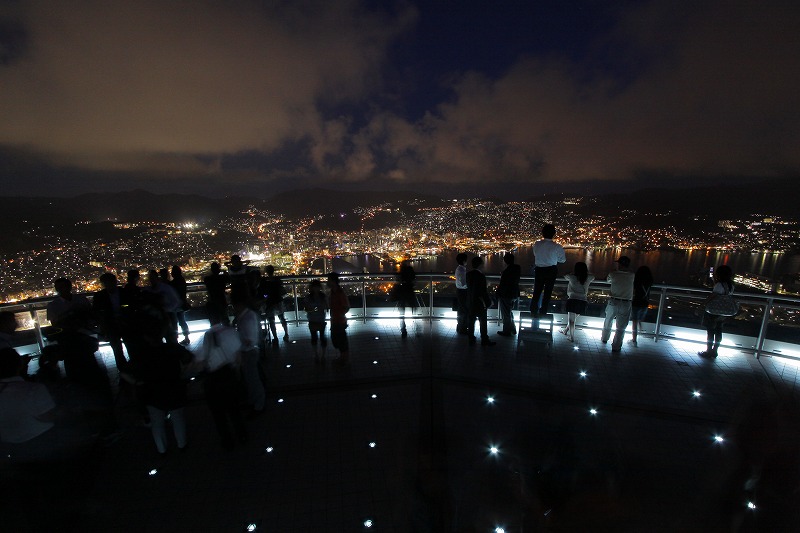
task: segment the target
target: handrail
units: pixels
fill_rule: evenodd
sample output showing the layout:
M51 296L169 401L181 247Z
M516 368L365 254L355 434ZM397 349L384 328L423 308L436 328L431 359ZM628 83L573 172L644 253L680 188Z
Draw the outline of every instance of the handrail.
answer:
M763 354L772 309L779 307L790 310L800 310L800 297L745 292L735 294L740 304L763 306L758 334L755 338L754 353L757 358ZM679 296L693 300L707 297L711 291L706 288L679 286L666 284L654 284L652 288L659 292L659 297L654 332L656 341L667 335L662 332L667 301L671 298ZM367 285L370 281L393 282L398 278L395 273L355 273L341 275L340 280L345 287L351 284L360 285L362 321L366 322L368 317ZM37 344L40 350L45 345L37 315L37 310L43 310L54 296L35 298L19 302L0 304L0 311L6 310L27 311L31 317ZM434 320L434 288L436 283L454 283L454 277L450 273L417 272L417 285L420 291L428 291L428 312L416 317ZM324 279L324 276L305 275L282 277L283 281L291 284L291 296L294 301L294 322L300 322L300 301L303 285L313 279ZM190 295L205 292L205 284L198 282L187 283L187 291ZM607 291L611 285L606 281L594 280L591 286L601 292ZM534 284L534 276L523 276L520 281L522 288L528 288ZM488 274L486 279L490 285L498 284L500 275ZM563 278L556 281L556 287L562 288L566 286L566 282Z

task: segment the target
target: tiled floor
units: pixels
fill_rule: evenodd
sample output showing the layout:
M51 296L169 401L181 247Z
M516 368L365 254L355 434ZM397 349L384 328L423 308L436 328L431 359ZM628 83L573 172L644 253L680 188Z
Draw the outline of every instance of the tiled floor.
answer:
M250 523L260 532L419 531L603 531L798 530L797 484L774 477L775 471L794 472L798 462L797 367L790 361L754 357L727 349L713 362L696 357L700 345L640 337L638 348L625 343L621 354L612 354L594 330L578 330L575 344L556 333L551 347L493 335L496 347L469 346L450 320L418 321L402 339L397 320L380 319L349 326L352 363L344 368L314 364L306 326L290 326L291 341L268 346L264 363L269 398L266 414L249 423L251 441L229 453L220 449L209 413L200 398L199 380L192 383L194 402L188 407L189 451L157 459L148 429L137 426L130 406L118 406L123 438L92 456L81 493L69 495L75 511L62 519L56 511L43 522L83 531L246 531ZM744 483L759 464L762 478L755 491L745 492ZM42 522L18 519L21 529Z

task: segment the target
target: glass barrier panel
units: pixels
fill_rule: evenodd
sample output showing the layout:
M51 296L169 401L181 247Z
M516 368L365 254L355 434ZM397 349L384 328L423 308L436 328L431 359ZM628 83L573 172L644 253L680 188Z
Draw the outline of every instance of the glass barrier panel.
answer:
M800 306L788 304L783 304L779 302L772 306L763 349L766 352L800 359L800 314Z

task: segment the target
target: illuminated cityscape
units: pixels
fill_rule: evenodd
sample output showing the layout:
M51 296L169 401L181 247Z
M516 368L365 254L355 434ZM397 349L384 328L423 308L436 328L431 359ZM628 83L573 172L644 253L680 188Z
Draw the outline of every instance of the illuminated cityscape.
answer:
M559 200L530 202L495 202L476 198L436 202L428 200L394 201L356 208L333 216L311 213L298 219L252 206L215 221L200 223L192 221L157 222L136 220L95 223L82 221L70 226L31 227L26 235L42 244L37 248L3 255L2 301L11 302L52 294L52 280L60 276L70 277L81 292L98 290L98 275L110 270L123 280L126 270L178 265L183 268L189 281L200 281L211 261L223 263L235 252L257 265L274 264L281 274L313 274L312 263L318 257L351 256L366 254L380 258L384 264L397 264L404 258L434 257L449 249L484 254L530 246L538 239L542 223L553 222L559 229L558 239L567 247L591 249L624 248L639 250L699 250L708 249L751 252L782 252L800 248L800 226L796 220L768 214L752 214L739 220L714 220L695 217L679 227L672 223L656 227L671 214L645 216L630 209L614 215L593 213L596 199L570 197ZM776 280L741 271L736 282L766 293L780 289ZM91 227L103 228L88 238L80 238ZM346 221L348 230L335 227Z

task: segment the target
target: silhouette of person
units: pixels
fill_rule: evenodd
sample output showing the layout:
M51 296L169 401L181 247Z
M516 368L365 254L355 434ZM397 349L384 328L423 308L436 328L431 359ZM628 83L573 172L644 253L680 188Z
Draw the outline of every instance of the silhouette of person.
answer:
M703 319L707 333L707 347L706 351L697 353L703 357L714 358L718 356L718 350L721 344L723 324L729 316L717 315L705 311ZM728 295L733 294L734 290L733 277L733 272L729 265L720 265L714 271L714 279L715 283L712 292L713 294L724 295Z
M177 344L177 311L181 308L181 304L179 296L169 284L163 280L163 276L153 269L148 271L148 279L150 286L145 290L151 296L151 303L161 311L163 318L163 336L168 342ZM166 269L162 269L167 273Z
M240 354L241 367L249 404L252 408L251 417L263 413L265 407L266 395L260 375L259 366L260 319L258 315L250 306L249 300L238 292L232 301L236 315L236 326L241 343Z
M566 262L565 253L563 247L552 240L557 232L555 226L551 224L545 224L542 229L542 239L536 242L533 247L533 251L535 258L534 277L534 288L530 310L533 316L546 315L549 309L549 304L552 292L558 273L558 264Z
M469 344L473 346L476 342L474 330L475 330L475 320L479 320L481 340L482 345L494 346L496 342L490 340L488 335L487 314L487 310L491 305L491 299L488 293L486 277L480 269L483 264L482 258L478 256L472 258L472 269L466 275L468 295L469 314L467 326L468 328Z
M346 315L350 308L347 295L340 285L339 274L335 272L331 272L327 277L327 284L330 291L331 341L333 345L340 353L339 357L333 361L343 365L349 363L349 343L346 330L347 326L347 319Z
M128 362L124 354L122 345L123 333L123 326L122 309L123 299L122 292L118 286L116 276L109 271L100 276L99 280L103 288L94 294L92 301L92 310L99 326L101 335L106 339L112 349L118 370L124 370Z
M245 298L249 298L248 283L247 277L249 261L242 261L239 255L232 255L230 262L226 263L228 270L228 275L231 288L231 299L235 297L238 299L242 293Z
M414 288L416 274L409 260L404 260L401 265L398 278L398 306L401 316L401 336L405 338L408 335L405 320L405 310L407 307L411 309L412 313L416 310L417 304L416 296Z
M626 328L629 322L633 295L634 273L629 271L630 259L626 256L622 256L615 261L617 267L617 271L609 273L608 280L611 286L608 302L606 306L604 323L601 335L601 343L607 343L610 337L612 322L616 321L616 326L614 338L612 342L612 352L620 352Z
M575 324L577 317L585 313L588 303L588 288L590 284L594 279L593 275L589 274L587 265L583 262L577 262L574 267L574 272L566 275L565 278L568 282L567 289L567 301L566 308L568 315L568 325L559 331L566 336L574 343Z
M227 272L223 272L218 262L212 262L210 265L210 274L203 279L206 288L207 296L207 300L206 307L209 320L211 324L221 323L226 326L230 325L230 320L228 314L228 305L225 291L229 281L229 276Z
M454 273L455 281L457 304L457 325L456 329L457 333L466 335L468 332L467 322L468 318L468 310L467 287L466 276L467 272L466 263L468 257L466 253L460 253L456 256L457 266Z
M272 343L277 345L278 341L275 319L276 314L279 319L284 332L284 341L289 341L288 324L284 314L284 306L283 301L286 291L279 276L276 276L274 266L268 264L265 269L266 276L262 280L259 292L265 296L265 312L267 320L272 336Z
M308 325L310 333L311 342L313 349L315 362L324 363L327 341L325 336L326 320L326 312L328 308L327 300L322 290L322 285L320 279L313 279L309 285L309 293L304 297L303 302L304 308L307 314ZM321 350L321 352L318 347L318 337Z
M502 320L503 325L502 330L497 333L502 336L511 336L517 333L512 311L515 301L519 298L520 292L519 284L521 276L521 267L515 263L514 255L510 253L506 253L503 258L506 268L502 271L499 284L497 288L498 305Z
M178 265L174 265L171 270L172 279L170 284L178 295L181 303L180 307L176 312L176 316L177 322L180 327L183 337L180 343L185 346L190 344L189 333L189 328L184 314L190 309L187 294L187 283L182 273L182 269Z

